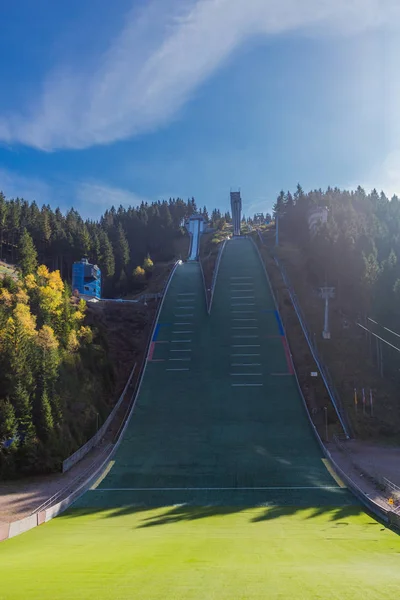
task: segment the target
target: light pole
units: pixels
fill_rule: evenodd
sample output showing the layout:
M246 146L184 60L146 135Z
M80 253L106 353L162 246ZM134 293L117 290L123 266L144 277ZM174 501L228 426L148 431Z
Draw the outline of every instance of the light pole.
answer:
M324 325L324 329L322 335L324 339L330 339L329 322L329 299L334 297L334 293L335 287L332 287L325 286L320 288L320 295L325 301Z

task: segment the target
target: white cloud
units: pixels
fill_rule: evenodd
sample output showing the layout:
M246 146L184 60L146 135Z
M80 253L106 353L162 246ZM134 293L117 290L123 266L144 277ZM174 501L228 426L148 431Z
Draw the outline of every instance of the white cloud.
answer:
M140 14L133 10L126 16L124 29L103 56L99 58L97 68L90 72L83 56L80 64L58 67L46 78L36 101L24 114L17 112L0 119L0 139L8 143L20 143L46 150L62 148L83 148L127 138L156 128L172 119L198 86L208 77L250 36L269 35L298 30L325 35L329 32L348 33L388 25L397 26L400 21L400 4L395 0L150 0Z

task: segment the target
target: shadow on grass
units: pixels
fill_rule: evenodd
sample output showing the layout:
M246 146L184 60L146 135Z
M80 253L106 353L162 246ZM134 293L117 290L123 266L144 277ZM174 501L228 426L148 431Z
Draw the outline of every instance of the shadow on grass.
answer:
M328 513L329 513L329 521L337 521L359 515L365 512L362 506L358 505L350 505L346 506L338 507L333 506L313 507L276 506L268 508L264 513L256 516L251 520L254 522L266 521L276 519L281 517L288 516L307 511L312 510L312 513L302 516L306 520L321 517Z
M293 506L289 505L281 506L197 506L186 504L171 506L141 506L129 505L111 508L100 507L71 508L58 518L92 517L102 519L109 519L117 517L138 516L138 522L134 525L134 529L142 529L172 524L182 522L191 522L214 517L228 516L249 511L249 522L254 524L281 519L296 515L298 519L307 522L313 519L321 518L321 523L335 523L339 526L351 525L351 519L363 514L367 514L362 505L352 504L341 506ZM381 523L374 515L368 515L371 517L367 522L363 522L363 526L370 525L377 526L381 528L388 528L387 524Z

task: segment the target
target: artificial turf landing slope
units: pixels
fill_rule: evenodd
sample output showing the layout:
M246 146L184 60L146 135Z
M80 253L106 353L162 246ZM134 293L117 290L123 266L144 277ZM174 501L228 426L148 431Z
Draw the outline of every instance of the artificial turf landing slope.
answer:
M282 330L259 259L249 240L240 239L229 242L222 258L211 317L207 317L199 265L188 262L177 270L165 300L141 389L132 418L107 474L62 517L0 545L0 600L25 599L110 599L114 600L209 599L341 599L398 599L400 592L400 537L364 513L346 489L341 489L326 471L309 425L293 377Z
M292 371L282 327L257 253L248 239L235 239L228 243L222 258L210 317L206 314L204 292L198 263L185 263L176 272L162 308L143 382L134 412L110 470L103 480L79 500L76 506L106 508L132 504L148 506L183 503L232 505L285 504L303 506L320 504L337 506L351 504L354 498L333 480L324 466L321 453L307 419Z

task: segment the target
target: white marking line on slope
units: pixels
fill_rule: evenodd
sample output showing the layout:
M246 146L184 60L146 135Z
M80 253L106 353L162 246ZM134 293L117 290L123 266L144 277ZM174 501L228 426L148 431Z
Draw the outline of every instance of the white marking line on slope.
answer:
M232 306L255 306L255 303L231 303Z
M174 352L192 352L192 350L190 349L172 349L169 351Z
M176 295L181 296L193 296L197 294L193 293L179 293Z
M192 341L191 339L187 340L171 340L171 343L188 343Z
M181 331L172 331L173 334L184 334L193 333L193 331L187 330L183 330Z
M235 314L252 314L256 312L255 310L232 310L231 308L231 312Z
M192 359L190 358L170 358L167 360L174 361L189 361Z
M234 276L236 277L230 277L230 279L237 280L253 280L253 277L247 277L249 276L244 277L240 277Z
M230 285L233 286L249 286L254 287L254 284L250 283L251 282L247 283L239 283L231 282Z
M175 322L172 324L177 325L190 325L193 323L187 322Z
M261 366L261 363L231 363L231 366L241 366L250 367L257 366Z
M193 314L174 314L175 317L182 318L184 317L185 318L193 317Z
M261 387L264 385L261 383L241 383L235 384L237 383L232 383L231 386L234 387Z
M234 318L231 320L236 321L257 321L257 319L255 318ZM235 312L237 312L236 310Z
M262 376L262 373L230 373L231 376Z
M90 491L99 491L103 492L108 491L112 492L115 491L226 491L257 491L280 490L325 490L332 489L339 490L340 488L336 485L334 486L280 486L258 487L172 487L168 488L164 487L151 487L135 488L131 487L121 488L99 488Z
M167 368L166 371L189 371L189 368Z
M242 348L258 347L262 346L259 344L249 345L235 344L231 347Z
M231 356L236 357L250 356L254 357L256 356L260 356L260 354L254 353L243 353L245 354L239 353L235 353L237 354L231 354Z
M231 300L244 299L255 299L255 296L231 296Z
M258 329L258 327L256 326L231 326L231 329L240 330Z
M250 338L254 339L260 337L257 335L233 335L231 336L235 339L248 339Z
M180 306L175 308L179 308L181 310L191 310L195 307L191 306L186 307L184 306Z

